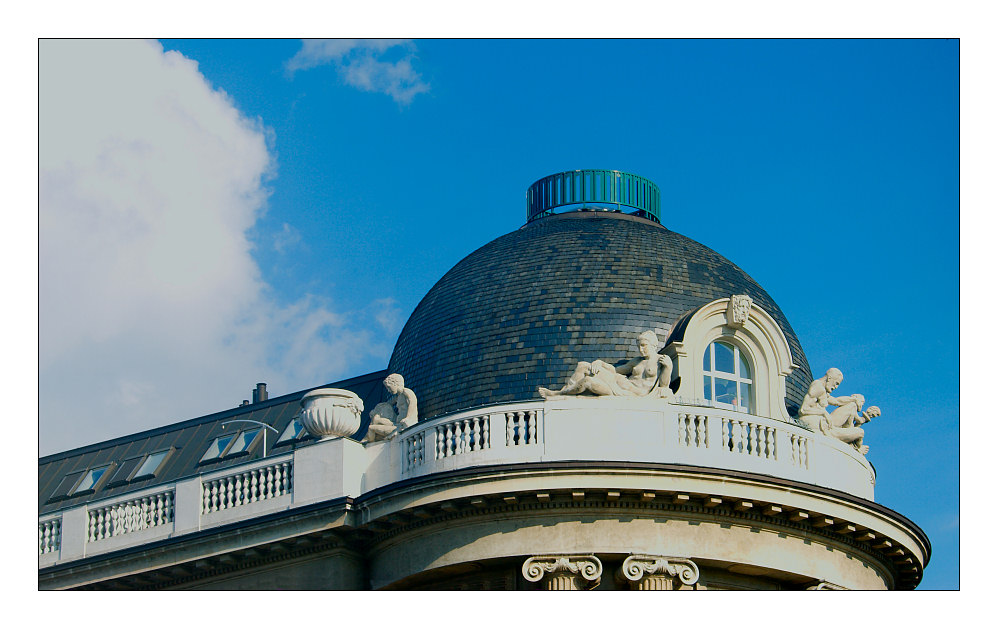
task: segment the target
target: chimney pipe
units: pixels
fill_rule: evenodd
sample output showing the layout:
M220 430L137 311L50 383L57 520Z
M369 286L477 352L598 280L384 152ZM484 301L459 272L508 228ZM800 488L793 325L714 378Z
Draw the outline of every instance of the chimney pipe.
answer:
M253 402L254 404L262 402L267 400L268 396L266 388L266 383L257 383L256 388L253 392Z

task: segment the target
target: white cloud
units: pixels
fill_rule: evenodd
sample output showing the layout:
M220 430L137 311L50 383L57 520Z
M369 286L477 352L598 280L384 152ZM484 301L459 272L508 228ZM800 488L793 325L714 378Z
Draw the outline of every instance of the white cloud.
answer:
M42 41L40 45L39 368L40 450L45 454L236 406L257 381L266 381L277 394L350 375L358 360L374 356L386 364L391 349L364 327L363 318L335 312L330 301L308 296L293 305L275 304L254 260L246 233L266 207L268 179L274 170L262 123L244 117L224 93L211 87L191 60L152 41ZM301 235L287 225L284 245Z
M301 243L302 239L301 233L295 228L287 223L283 223L281 230L273 235L273 248L278 254L283 254L292 250Z
M333 65L346 84L362 90L387 94L400 104L409 104L417 94L428 92L429 86L412 66L415 48L410 41L381 39L365 40L335 39L328 40L306 39L298 53L285 64L289 74L327 64ZM394 61L387 58L392 55L402 55Z

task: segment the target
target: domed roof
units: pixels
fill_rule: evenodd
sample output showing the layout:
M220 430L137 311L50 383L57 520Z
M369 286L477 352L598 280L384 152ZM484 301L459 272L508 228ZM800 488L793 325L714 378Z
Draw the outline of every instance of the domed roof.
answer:
M716 299L745 293L774 318L786 335L794 363L800 366L787 379L787 406L794 416L812 379L809 367L797 337L783 313L769 295L741 269L711 249L647 219L621 213L580 211L545 216L489 243L467 256L445 274L419 303L400 334L389 363L389 372L400 373L418 398L422 419L477 406L539 398L538 387L561 387L579 361L600 359L614 364L637 355L636 336L644 330L654 329L663 343L680 316Z

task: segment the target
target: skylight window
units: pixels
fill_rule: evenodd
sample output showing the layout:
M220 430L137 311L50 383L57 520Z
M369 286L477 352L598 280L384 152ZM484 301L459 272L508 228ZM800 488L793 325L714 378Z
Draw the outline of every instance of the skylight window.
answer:
M144 456L138 456L127 459L117 468L107 484L108 488L117 487L128 483L137 466L142 462Z
M241 454L247 452L250 447L255 441L257 437L260 433L262 429L251 429L239 433L233 443L225 454L226 457Z
M288 425L278 439L277 443L278 445L301 439L307 436L307 432L304 426L296 416Z
M261 429L257 428L222 436L215 439L201 459L199 463L207 463L240 455L248 454L249 450L255 443L261 432Z
M148 455L131 478L131 481L143 480L154 477L160 469L162 464L170 453L170 449Z
M66 498L67 498L82 476L82 471L76 471L65 476L49 499L49 502Z
M232 441L235 435L231 434L230 435L220 436L214 440L200 460L202 463L215 460L221 458L229 445Z
M73 496L94 492L100 481L111 466L105 465L100 467L90 469L84 474L80 482L72 492Z

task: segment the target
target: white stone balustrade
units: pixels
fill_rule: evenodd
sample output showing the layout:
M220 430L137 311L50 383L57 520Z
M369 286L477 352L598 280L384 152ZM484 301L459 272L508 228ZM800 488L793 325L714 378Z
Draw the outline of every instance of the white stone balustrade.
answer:
M172 489L154 494L141 496L94 508L88 510L88 528L87 541L93 542L121 535L125 535L139 531L172 523L174 511L174 494Z
M197 531L274 512L346 496L355 497L403 480L465 468L559 461L629 462L710 468L767 475L838 490L872 501L875 478L871 465L850 446L789 423L730 410L676 403L660 399L611 397L587 398L578 397L498 405L461 412L416 424L381 442L362 444L347 438L324 440L297 448L292 452L146 489L139 493L78 506L56 514L45 514L39 521L39 564L47 565Z
M62 521L61 517L57 517L43 520L39 522L39 527L38 531L39 537L39 555L44 555L50 553L58 552L61 541L61 525Z
M290 457L285 456L285 460L280 460L261 466L244 469L222 476L202 481L202 514L207 514L280 497L290 494L292 490L292 473L293 465Z
M460 413L417 424L400 434L401 475L406 478L463 466L530 460L537 455L536 448L525 447L541 445L543 411L538 402L526 404L501 405L491 409Z

